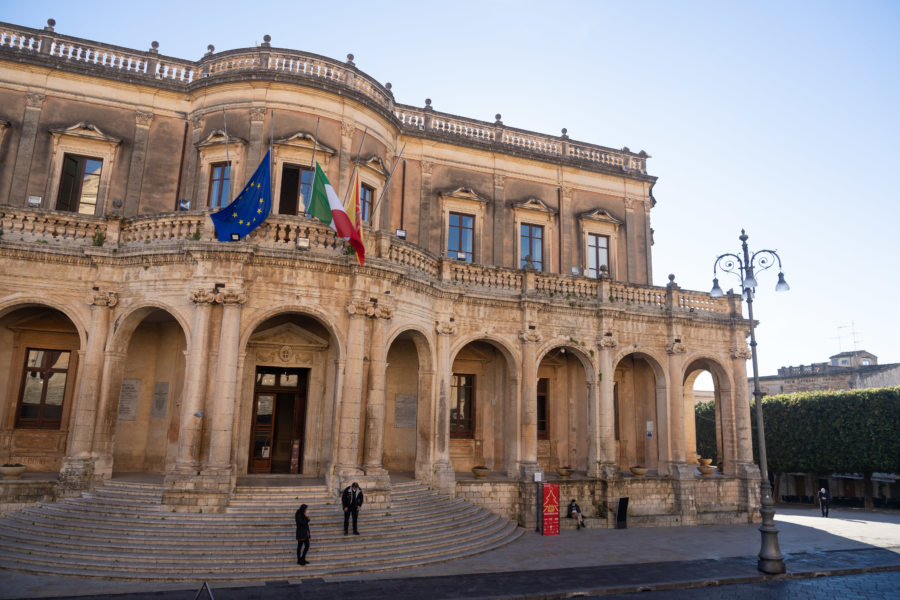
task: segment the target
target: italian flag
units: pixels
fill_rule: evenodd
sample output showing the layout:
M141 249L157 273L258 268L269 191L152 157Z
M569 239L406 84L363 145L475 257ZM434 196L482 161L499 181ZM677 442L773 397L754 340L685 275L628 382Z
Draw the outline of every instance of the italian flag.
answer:
M363 243L360 236L359 221L356 208L352 218L348 215L337 194L317 162L312 194L306 213L317 218L337 232L338 237L345 239L355 251L360 265L364 264L365 254ZM353 197L358 200L358 188Z

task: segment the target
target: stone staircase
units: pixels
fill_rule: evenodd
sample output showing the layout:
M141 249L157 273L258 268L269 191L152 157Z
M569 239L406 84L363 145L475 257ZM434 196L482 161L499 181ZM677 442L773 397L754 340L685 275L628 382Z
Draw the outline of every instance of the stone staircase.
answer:
M191 514L167 512L161 505L161 485L113 480L81 497L32 507L0 519L0 568L39 574L147 581L258 581L355 574L412 567L474 555L505 545L523 534L523 529L491 512L459 499L450 499L415 482L394 483L390 509L361 509L359 524L361 535L344 536L341 505L323 486L237 487L225 514ZM307 566L296 565L293 513L301 502L310 505L312 543Z

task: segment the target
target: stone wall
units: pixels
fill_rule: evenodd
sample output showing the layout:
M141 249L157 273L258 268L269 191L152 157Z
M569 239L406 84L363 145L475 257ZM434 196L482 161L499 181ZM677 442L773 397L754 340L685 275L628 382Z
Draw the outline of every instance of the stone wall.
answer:
M56 493L57 485L56 481L6 480L8 481L0 481L0 517L14 511L20 510L34 504L42 502L52 502L56 500Z

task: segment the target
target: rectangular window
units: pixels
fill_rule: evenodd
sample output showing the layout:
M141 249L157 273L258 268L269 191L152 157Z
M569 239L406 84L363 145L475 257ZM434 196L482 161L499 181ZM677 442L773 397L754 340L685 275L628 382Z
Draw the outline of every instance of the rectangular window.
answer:
M538 439L549 439L548 413L549 401L549 378L539 378L537 384L537 433Z
M76 212L83 214L92 215L96 214L100 179L103 161L100 159L70 154L66 154L63 159L62 170L56 206L56 210Z
M278 214L291 215L305 214L311 191L314 174L314 170L294 165L283 165Z
M588 234L588 239L587 276L594 278L599 278L602 271L601 267L607 267L606 271L608 275L609 249L608 251L609 237L595 234Z
M360 207L361 221L368 223L372 215L373 205L374 189L366 184L361 184L360 191Z
M23 372L21 389L18 401L16 427L26 428L59 429L63 407L69 362L70 351L28 348Z
M449 258L453 258L467 262L473 262L474 257L473 253L474 233L474 216L456 213L449 213L449 224L447 254Z
M230 202L230 162L223 162L211 164L208 206L213 207L222 207L227 206Z
M454 438L472 438L474 434L474 403L475 395L474 384L475 376L468 374L458 374L454 373L452 377L450 416L450 435Z
M537 271L542 271L542 255L543 233L543 226L522 223L520 227L520 268L523 268L530 263Z

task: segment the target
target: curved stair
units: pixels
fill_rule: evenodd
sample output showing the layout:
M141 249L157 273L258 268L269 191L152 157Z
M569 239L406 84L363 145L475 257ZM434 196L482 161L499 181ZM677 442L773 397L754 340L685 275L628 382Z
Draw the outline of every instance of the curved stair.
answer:
M253 581L350 574L406 568L471 556L507 544L520 536L524 530L495 514L460 499L450 499L415 482L394 483L390 509L362 509L359 520L361 536L343 536L343 514L337 500L322 486L268 487L237 486L225 514L191 514L168 512L161 506L162 486L113 480L82 497L31 507L0 519L0 568L49 575L154 581ZM293 514L301 502L310 505L312 540L307 566L296 565L296 546Z

